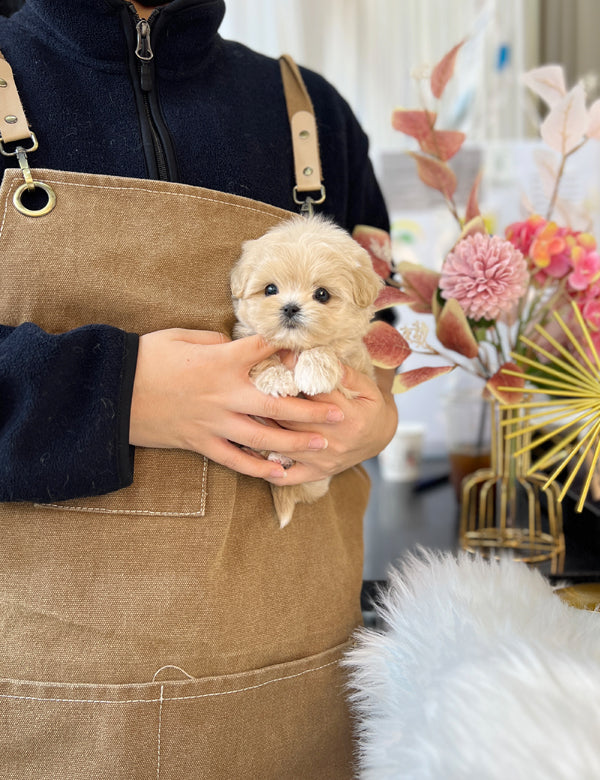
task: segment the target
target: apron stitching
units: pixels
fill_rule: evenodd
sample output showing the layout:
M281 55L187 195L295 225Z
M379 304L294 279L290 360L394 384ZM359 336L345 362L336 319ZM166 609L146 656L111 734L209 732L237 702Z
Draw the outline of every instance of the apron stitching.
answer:
M121 187L105 185L87 184L57 180L47 179L43 180L48 183L67 186L120 191L126 192L130 191L137 192L141 192L162 197L166 196L175 197L181 197L225 205L270 216L276 216L266 209L260 209L240 204L232 203L225 199L212 198L204 196L175 192L163 192L142 187L126 186L128 187Z
M65 505L53 503L33 503L34 508L51 509L92 513L99 513L123 515L135 515L167 517L204 517L206 512L207 486L208 458L203 455L202 476L200 502L200 509L196 511L184 512L161 511L145 510L121 509L111 509L103 507L87 507L75 505Z
M0 225L0 236L2 235L4 226L6 219L8 207L9 202L11 194L16 190L15 181L10 187L6 197L3 215L2 219L2 223Z
M193 512L177 512L144 510L122 509L111 509L100 507L87 507L46 503L33 503L34 508L48 508L61 510L94 513L137 515L160 516L178 517L199 516L205 515L205 504L206 500L204 487L201 498L201 509Z
M160 775L161 753L161 730L162 720L163 700L164 685L161 685L160 696L159 717L158 724L157 747L157 780L159 780Z
M207 496L207 482L208 462L208 458L205 456L203 456L203 468L202 479L201 502L201 506L200 510L201 516L205 515Z
M166 701L182 701L216 697L245 692L258 689L274 683L281 682L301 677L307 674L319 671L340 663L339 659L317 667L293 674L277 678L242 688L227 691L184 696L163 697L164 684L161 688L161 693L159 698L123 700L100 700L51 698L27 696L22 696L11 694L0 694L0 699L6 699L28 701L83 704L131 704L154 703Z

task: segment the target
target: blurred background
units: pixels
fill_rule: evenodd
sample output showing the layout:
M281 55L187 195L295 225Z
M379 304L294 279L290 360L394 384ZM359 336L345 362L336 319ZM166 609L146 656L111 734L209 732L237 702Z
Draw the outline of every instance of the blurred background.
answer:
M583 79L590 103L600 95L600 49L596 41L600 24L600 1L592 0L226 0L227 12L220 33L274 57L286 51L299 63L324 74L350 103L369 137L372 158L390 210L395 258L411 259L437 269L457 236L457 228L438 194L419 183L412 158L406 156L412 141L391 128L392 109L423 107L414 74L433 65L458 42L465 40L456 63L455 73L438 108L440 128L460 129L469 139L452 163L459 180L458 201L465 200L478 169L483 171L479 203L494 232L502 232L507 224L524 216L524 198L543 213L547 201L533 157L540 144L538 130L543 108L524 88L519 78L525 71L542 64L557 63L564 65L568 87ZM462 371L420 385L419 389L397 397L401 421L419 421L426 425L425 455L436 455L446 450L442 403ZM569 160L560 195L581 204L594 220L597 236L600 225L600 143L591 142ZM24 3L17 0L0 0L0 13L9 15ZM407 312L398 311L401 325L407 325Z
M415 75L436 64L455 44L465 40L456 62L455 71L438 108L438 127L466 132L468 141L451 163L459 180L457 200L464 203L476 174L481 168L480 206L493 231L501 234L507 225L525 216L525 200L543 215L548 203L534 158L543 146L538 136L544 108L520 82L523 72L543 64L558 63L564 65L568 88L583 80L589 104L600 96L600 49L596 41L600 24L599 0L326 0L227 0L227 13L220 33L272 56L288 51L298 62L322 73L348 100L370 138L371 155L390 210L395 259L409 259L437 269L458 236L457 226L438 193L419 182L413 160L405 153L417 144L391 128L393 108L423 108ZM465 372L456 371L397 397L400 422L422 422L426 428L424 454L432 457L447 451L444 398L464 389L455 386L465 380ZM569 160L561 186L561 196L578 204L592 217L597 236L600 232L600 143L592 141ZM411 325L410 312L397 308L400 327Z

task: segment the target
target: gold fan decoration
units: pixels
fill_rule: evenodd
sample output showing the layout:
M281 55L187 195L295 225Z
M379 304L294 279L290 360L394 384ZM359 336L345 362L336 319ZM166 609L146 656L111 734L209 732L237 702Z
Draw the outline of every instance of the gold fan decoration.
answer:
M525 390L529 396L544 396L540 399L511 404L505 404L505 408L523 410L518 422L526 427L506 433L508 439L528 433L532 434L529 444L514 452L515 456L547 446L542 455L532 463L527 474L548 469L558 462L557 466L548 477L544 488L553 483L571 463L570 472L559 495L559 501L563 499L579 472L587 473L576 510L581 512L590 489L600 455L600 360L589 331L577 305L572 303L573 320L582 335L578 338L562 316L556 311L551 314L559 333L558 339L540 324L536 325L535 330L552 349L551 351L538 342L523 336L519 340L541 359L531 358L512 352L513 359L524 368L534 385ZM523 378L523 374L507 368L502 373ZM498 389L509 392L524 392L511 386ZM509 418L505 423L509 428L512 422Z

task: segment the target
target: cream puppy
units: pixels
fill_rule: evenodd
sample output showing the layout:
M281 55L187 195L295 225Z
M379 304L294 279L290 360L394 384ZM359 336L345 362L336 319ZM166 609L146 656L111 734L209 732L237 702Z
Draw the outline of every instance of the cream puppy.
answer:
M373 269L369 255L347 232L323 217L294 217L277 225L260 238L243 244L241 257L232 270L231 281L234 309L238 321L233 330L234 339L258 333L281 350L291 350L295 356L294 369L287 368L276 355L256 365L251 372L252 381L262 392L276 396L314 395L338 389L348 398L353 394L341 385L344 363L372 377L373 367L363 340L374 312L373 304L383 283ZM281 528L289 523L296 503L315 501L327 492L330 479L326 479L295 486L271 486L275 508ZM268 453L268 457L288 467L294 462L280 453Z

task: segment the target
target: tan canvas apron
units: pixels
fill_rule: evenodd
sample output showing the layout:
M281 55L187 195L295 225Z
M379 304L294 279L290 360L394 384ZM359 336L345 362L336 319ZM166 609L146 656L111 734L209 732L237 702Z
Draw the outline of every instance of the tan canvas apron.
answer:
M361 522L369 486L362 469L353 469L334 479L329 494L315 505L298 507L290 527L278 529L267 483L237 474L194 453L137 449L134 485L110 495L47 505L2 504L0 512L0 777L13 779L134 778L186 779L191 778L351 778L351 730L345 702L345 679L338 662L359 619L362 548ZM0 190L1 322L16 325L29 319L52 333L91 323L106 323L140 333L174 326L231 332L233 319L228 276L243 240L257 237L289 213L252 200L180 184L35 169L32 176L56 191L56 207L44 217L23 216L13 205L13 193L24 181L18 168L6 171Z

